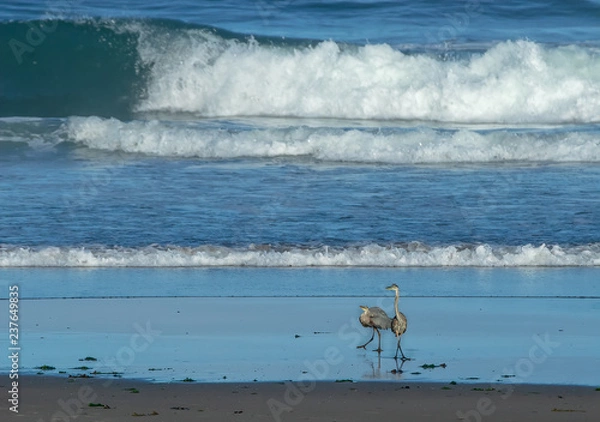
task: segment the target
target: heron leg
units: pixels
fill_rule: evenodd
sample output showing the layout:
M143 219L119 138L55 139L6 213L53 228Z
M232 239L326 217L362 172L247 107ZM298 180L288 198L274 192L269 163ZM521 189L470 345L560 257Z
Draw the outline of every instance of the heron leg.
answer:
M377 331L378 336L379 340L379 342L378 349L373 350L376 351L379 353L382 351L381 346L381 336L380 331L376 328L374 326L374 330Z
M360 348L366 349L366 345L367 345L372 341L373 341L375 333L375 328L373 327L372 335L370 339L369 339L365 344L361 345L355 347Z
M403 369L402 369L405 362L403 359L400 364L401 365L398 365L398 361L396 358L395 362L396 364L396 368L395 373L393 370L392 373L401 374L403 373Z
M401 346L401 336L399 336L398 339L397 347L396 352L395 359L398 359L398 350L400 351L402 356L401 359L403 362L411 359L406 357L403 352Z

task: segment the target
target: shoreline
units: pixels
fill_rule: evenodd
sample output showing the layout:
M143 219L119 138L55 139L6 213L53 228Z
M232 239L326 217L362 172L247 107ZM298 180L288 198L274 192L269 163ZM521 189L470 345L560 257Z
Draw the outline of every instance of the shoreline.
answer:
M600 416L600 392L593 387L521 384L517 385L459 384L408 382L319 382L193 383L154 383L128 379L75 379L41 375L19 377L20 384L18 414L6 409L2 412L23 421L71 420L115 422L154 416L161 420L193 421L198 420L247 420L274 421L329 420L362 421L367 417L377 417L387 421L402 414L407 420L424 421L453 420L478 420L495 421L518 420L541 421L594 421ZM0 388L8 389L8 377L3 377Z

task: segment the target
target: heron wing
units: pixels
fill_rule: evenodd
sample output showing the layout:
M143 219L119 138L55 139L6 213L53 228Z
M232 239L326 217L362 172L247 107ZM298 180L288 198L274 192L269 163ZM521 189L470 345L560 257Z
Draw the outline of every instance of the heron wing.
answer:
M383 329L389 329L391 326L391 318L381 308L377 307L369 308L369 313L373 326Z

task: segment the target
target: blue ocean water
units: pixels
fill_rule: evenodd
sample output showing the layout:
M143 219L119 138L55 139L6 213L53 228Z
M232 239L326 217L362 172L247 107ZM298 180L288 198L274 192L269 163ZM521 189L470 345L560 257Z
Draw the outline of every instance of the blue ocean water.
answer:
M41 4L15 0L4 3L0 17L0 267L495 267L600 266L600 1L322 1L52 1Z

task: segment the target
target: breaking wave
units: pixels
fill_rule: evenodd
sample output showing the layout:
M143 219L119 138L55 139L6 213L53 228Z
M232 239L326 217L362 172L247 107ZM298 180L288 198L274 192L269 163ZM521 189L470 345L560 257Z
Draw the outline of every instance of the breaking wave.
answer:
M123 119L150 112L191 113L196 116L284 116L353 119L382 119L482 123L587 123L600 121L600 58L597 47L577 45L546 45L524 40L510 41L444 54L425 45L411 51L386 44L353 45L330 41L281 39L237 34L215 28L162 19L56 19L56 20L0 22L0 61L3 65L0 99L0 116L66 117L71 115L115 117Z

